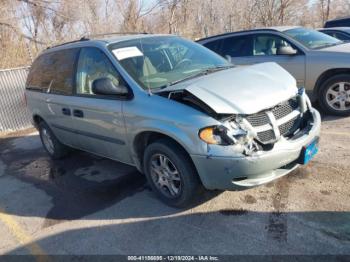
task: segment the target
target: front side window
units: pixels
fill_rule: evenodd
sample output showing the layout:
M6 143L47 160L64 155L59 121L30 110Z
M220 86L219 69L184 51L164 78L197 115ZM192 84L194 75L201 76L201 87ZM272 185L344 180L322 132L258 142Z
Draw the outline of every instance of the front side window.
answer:
M291 29L284 31L284 33L296 40L306 47L312 49L318 49L336 45L341 44L344 42L326 34L319 32L315 30L303 28L293 28L295 29Z
M93 81L97 79L106 77L112 80L112 81L117 87L119 84L119 76L116 70L106 55L100 50L97 48L90 47L86 48L83 48L80 53L77 69L77 94L94 95L92 89L92 85Z
M278 52L279 48L284 47L292 47L286 40L276 35L271 35L265 34L267 35L256 35L253 40L253 55L256 56L263 56L278 55Z
M209 69L227 66L231 65L227 61L208 49L196 43L174 36L156 36L130 40L112 44L109 48L121 65L128 73L141 87L145 89L162 88L175 82L183 80Z

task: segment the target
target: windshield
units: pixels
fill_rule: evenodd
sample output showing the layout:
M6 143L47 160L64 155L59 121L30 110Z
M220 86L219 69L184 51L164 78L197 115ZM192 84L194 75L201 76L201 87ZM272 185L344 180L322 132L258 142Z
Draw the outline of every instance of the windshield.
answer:
M285 33L299 42L305 46L311 49L317 49L335 45L339 44L344 42L325 34L311 29L301 28L294 28L296 29L291 29L283 32Z
M145 89L154 89L163 87L197 75L206 70L233 65L226 60L204 47L196 43L174 36L156 36L130 40L110 45L110 49L119 62L134 80L140 84Z

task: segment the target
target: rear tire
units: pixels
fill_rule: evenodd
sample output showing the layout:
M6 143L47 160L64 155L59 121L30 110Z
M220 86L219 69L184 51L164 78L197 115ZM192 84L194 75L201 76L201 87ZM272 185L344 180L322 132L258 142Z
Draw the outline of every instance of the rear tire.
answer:
M331 77L324 82L321 86L319 92L319 102L320 106L325 113L338 116L346 116L350 115L350 75L336 75Z
M39 128L39 132L42 143L44 148L49 155L52 159L60 159L64 157L68 154L68 147L62 144L56 137L48 125L43 121L41 121L38 126Z
M200 181L195 168L187 153L179 146L175 143L166 139L162 139L151 144L146 148L143 159L145 175L152 189L162 202L170 206L180 208L187 207L194 202L196 195L198 195L200 187Z

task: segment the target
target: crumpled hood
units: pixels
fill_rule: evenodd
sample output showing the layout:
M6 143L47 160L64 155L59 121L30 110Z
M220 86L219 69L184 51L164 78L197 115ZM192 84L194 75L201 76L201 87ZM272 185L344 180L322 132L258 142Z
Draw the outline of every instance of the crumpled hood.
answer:
M217 114L253 114L265 109L270 108L280 103L289 99L297 94L296 80L285 70L277 64L269 62L270 63L262 63L250 66L243 66L225 70L210 74L206 76L195 79L191 84L184 88L193 95L205 103L214 110Z

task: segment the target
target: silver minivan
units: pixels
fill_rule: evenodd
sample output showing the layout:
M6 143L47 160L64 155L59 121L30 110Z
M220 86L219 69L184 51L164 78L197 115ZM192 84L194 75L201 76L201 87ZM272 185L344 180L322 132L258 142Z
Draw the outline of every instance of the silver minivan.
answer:
M286 71L275 63L267 63L246 67L235 67L217 54L196 43L172 35L128 35L111 38L84 39L47 49L35 61L31 67L26 86L27 101L35 125L39 130L43 145L49 155L55 159L65 157L71 147L135 166L141 173L145 174L150 185L160 199L171 206L182 207L189 205L202 187L208 189L231 190L261 185L287 174L302 164L306 164L317 153L320 128L320 115L312 106L304 90L296 88L296 80Z

